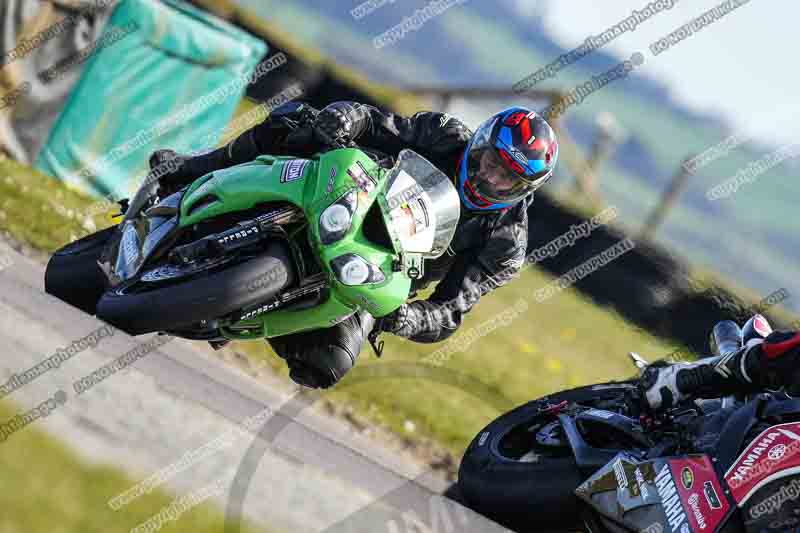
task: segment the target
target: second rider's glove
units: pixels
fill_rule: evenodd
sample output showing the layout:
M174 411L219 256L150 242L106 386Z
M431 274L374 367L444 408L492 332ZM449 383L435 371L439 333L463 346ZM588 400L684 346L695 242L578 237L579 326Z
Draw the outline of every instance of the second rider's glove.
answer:
M737 351L723 356L702 359L694 363L680 363L663 366L654 364L646 369L640 381L640 387L652 409L669 408L688 398L716 398L732 394L753 392L784 387L795 388L800 382L800 333L793 331L774 331L764 339L751 339L748 344Z
M686 399L699 398L712 398L725 396L731 394L748 392L754 390L755 386L748 370L754 360L751 355L760 349L763 339L753 339L744 347L735 352L723 356L705 358L693 363L680 363L670 364L656 363L646 368L640 381L640 386L650 407L655 410L672 408Z

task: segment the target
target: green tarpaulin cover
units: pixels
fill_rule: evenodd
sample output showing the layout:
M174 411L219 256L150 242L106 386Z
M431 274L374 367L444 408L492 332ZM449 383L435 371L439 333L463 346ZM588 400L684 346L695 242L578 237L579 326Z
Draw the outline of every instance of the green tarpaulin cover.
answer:
M170 148L182 151L209 148L209 139L216 141L230 120L258 63L266 53L266 44L234 26L178 0L122 0L117 5L92 56L88 60L82 76L68 100L35 164L38 168L92 194L128 197L146 174L149 155L158 148Z

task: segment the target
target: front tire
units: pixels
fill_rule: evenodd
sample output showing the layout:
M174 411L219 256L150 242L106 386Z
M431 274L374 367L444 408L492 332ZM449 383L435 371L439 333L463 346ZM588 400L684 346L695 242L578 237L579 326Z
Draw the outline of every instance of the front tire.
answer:
M263 254L239 264L202 277L145 292L131 293L110 290L103 295L97 306L97 317L132 335L137 335L159 331L180 330L201 321L223 316L266 301L294 282L295 273L290 253L283 242L272 242ZM268 274L269 282L263 281Z
M67 245L55 252L48 262L45 273L45 291L65 302L93 316L96 312L97 303L106 289L106 279L99 267L97 262L105 246L114 233L116 227L111 227L90 235Z
M555 417L541 413L541 407L562 402L587 402L623 392L625 385L620 383L602 384L603 389L594 389L598 384L560 392L524 404L494 420L479 433L466 450L459 469L458 495L474 510L515 531L573 531L582 529L581 503L573 492L584 480L578 469L568 443L559 446L557 438L549 446L539 445L531 428L543 430L549 426L557 428L554 424Z

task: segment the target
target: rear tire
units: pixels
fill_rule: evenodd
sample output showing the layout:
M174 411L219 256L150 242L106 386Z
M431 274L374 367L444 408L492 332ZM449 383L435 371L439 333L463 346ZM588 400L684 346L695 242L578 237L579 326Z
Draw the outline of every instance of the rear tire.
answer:
M65 302L91 315L95 314L97 303L106 289L106 279L96 262L99 258L106 244L113 234L116 227L111 227L97 232L65 246L54 253L47 265L45 273L45 291Z
M534 461L523 461L515 455L524 454L528 435L525 430L547 416L540 413L540 407L565 401L588 401L613 394L615 389L592 390L597 384L556 393L524 404L494 420L479 433L466 450L459 469L458 495L474 510L515 531L573 531L582 529L581 503L573 491L585 480L578 469L570 448L554 447L552 451L536 444L534 434L530 434L530 451L540 457Z
M293 263L286 245L281 242L272 242L262 255L212 274L144 293L121 293L111 290L104 294L97 306L98 317L133 336L158 331L179 330L201 321L226 315L241 309L261 303L277 295L280 291L294 282L295 276ZM270 280L266 283L261 281L268 272Z

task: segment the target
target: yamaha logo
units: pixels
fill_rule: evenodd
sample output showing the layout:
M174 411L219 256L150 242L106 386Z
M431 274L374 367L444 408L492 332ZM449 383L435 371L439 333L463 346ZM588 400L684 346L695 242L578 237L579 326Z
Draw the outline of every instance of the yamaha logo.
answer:
M768 453L768 458L773 461L777 461L781 459L785 455L786 451L786 447L784 444L780 444L773 447Z
M657 475L655 480L657 491L661 500L662 508L672 533L688 531L687 517L682 506L681 500L671 473L669 465L665 464Z

